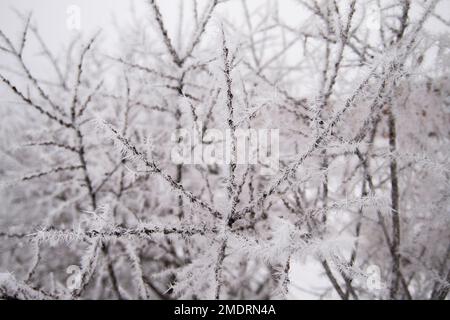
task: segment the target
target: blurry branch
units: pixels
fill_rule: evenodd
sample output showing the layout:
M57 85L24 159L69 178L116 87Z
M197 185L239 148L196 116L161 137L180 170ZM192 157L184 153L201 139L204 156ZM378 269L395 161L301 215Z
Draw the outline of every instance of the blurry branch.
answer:
M199 44L201 37L205 32L206 26L211 17L214 10L217 4L218 4L218 0L209 0L209 4L207 8L205 10L202 16L201 21L199 26L197 26L193 39L185 55L181 61L181 65L185 62L187 58L191 56L196 46Z
M169 80L177 81L179 80L175 77L168 75L165 74L159 71L152 69L148 67L144 66L134 63L128 62L120 58L115 58L111 57L109 58L131 68L146 72L153 75Z
M51 52L45 42L42 38L38 30L37 26L32 25L29 21L31 14L27 17L17 11L16 14L29 25L29 29L31 30L39 44L42 50L43 55L48 59L52 66L60 82L60 84L65 91L68 89L65 78L64 79L63 73L61 69L58 64L57 60ZM26 43L23 41L23 45ZM23 46L22 50L23 52Z
M350 29L353 15L354 15L356 2L357 1L353 0L350 5L346 23L345 27L341 30L338 45L337 53L336 55L337 57L332 67L332 72L329 77L327 85L325 86L323 99L322 102L322 106L319 107L319 110L323 109L323 107L327 105L330 97L332 93L334 85L335 85L341 63L343 59L343 55L346 43L347 43ZM335 10L338 12L337 6L334 1Z
M82 169L82 166L78 165L74 166L73 164L72 166L58 167L54 168L50 170L36 173L22 177L20 180L23 181L34 180L32 179L40 178L47 175L64 171L72 171L80 169Z
M19 49L16 49L8 37L0 30L0 36L6 43L8 47L9 52L16 58L26 75L29 80L37 90L40 96L49 103L52 108L61 115L65 117L65 113L63 109L55 103L52 100L49 96L39 84L37 79L32 76L31 72L24 62L23 57L23 51L26 43L26 39L27 31L29 27L29 19L26 23L26 28L22 37L21 46ZM15 93L18 94L17 90L14 90L14 86L4 80L5 78L1 76L2 81L6 83L6 84L12 88Z
M150 277L143 276L144 283L154 291L160 299L165 300L171 300L172 298L167 294L157 287L156 286L149 278Z
M445 20L443 17L438 14L434 12L432 14L433 18L434 17L439 21L448 27L450 27L450 21Z
M7 79L2 75L0 73L0 80L5 84L20 98L27 104L32 107L33 107L42 114L46 116L50 119L67 128L71 128L72 126L71 124L62 119L46 110L41 106L34 102L23 93L16 87Z
M28 300L42 300L55 299L56 297L50 295L41 290L37 290L26 284L19 281L15 279L13 275L5 273L0 273L0 299Z
M430 299L437 300L445 300L450 290L450 271L448 268L448 264L450 256L450 243L448 246L440 267L439 274L440 277L445 278L444 281L436 281L433 287L433 288ZM445 276L445 272L447 272L447 275Z
M254 69L251 65L244 61L243 63L261 79L261 80L274 88L295 106L300 106L309 111L309 109L306 103L306 99L298 99L293 97L285 90L281 88L276 84L272 82L265 76L260 72ZM310 116L306 114L300 113L298 114L305 120L311 120Z
M390 158L390 178L391 184L392 228L393 228L392 233L393 235L392 240L393 260L393 270L394 278L393 278L390 292L391 298L395 298L398 288L399 283L400 263L400 223L399 200L398 166L395 156ZM396 130L396 124L391 105L388 105L388 116L389 144L390 152L395 153L397 149L397 145L396 141L397 137Z
M102 189L102 188L109 180L113 175L124 163L124 161L122 160L115 165L111 171L106 174L104 179L101 181L95 189L94 192L97 193Z
M9 232L1 232L0 230L0 237L6 238L17 239L22 239L28 237L29 237L30 234L29 233L25 233Z
M406 29L408 25L408 16L410 9L410 4L411 6L410 0L402 0L402 14L400 20L400 27L397 33L397 38L398 40L402 39Z
M77 109L78 99L79 99L78 94L79 88L81 84L81 78L83 70L83 64L85 56L90 49L96 38L98 34L96 34L87 44L83 50L82 50L79 62L77 67L76 82L74 86L74 90L73 95L71 107L71 117L72 123L74 122L77 114L76 107ZM78 114L82 114L84 109L85 109L90 100L89 98L85 104L84 104L82 109L78 112Z
M81 230L61 229L49 228L25 236L36 238L40 241L47 242L45 241L67 242L69 243L75 241L89 242L93 239L112 240L122 240L139 238L143 240L152 240L154 236L177 235L187 237L198 235L202 236L219 233L217 228L209 228L205 226L201 227L181 226L177 227L163 226L148 226L144 225L133 228L127 228L119 226L113 226L104 230ZM22 237L22 234L11 234L5 233L6 237Z
M165 27L161 13L158 5L157 5L155 0L148 0L151 7L153 11L154 15L156 21L162 36L163 41L168 51L172 58L174 63L179 67L181 67L183 63L181 59L173 46L172 42Z
M113 290L117 298L117 299L122 300L122 295L120 291L119 284L117 278L116 273L114 269L113 262L110 256L108 244L104 243L103 242L102 248L102 252L106 261L106 266L108 274L112 284Z
M60 143L52 141L46 141L42 142L34 142L23 145L26 147L41 146L52 146L67 150L76 153L78 153L78 151L75 147L62 143Z
M183 57L176 51L170 38L167 30L164 24L162 16L158 5L157 5L155 0L149 0L149 4L153 10L154 15L165 45L168 51L171 56L173 61L178 67L182 67L186 61L192 54L194 50L199 43L202 36L205 33L206 27L210 19L215 8L219 1L217 0L210 0L208 5L202 15L200 23L197 25L192 40ZM197 5L195 2L194 7L195 13L197 13ZM180 20L180 25L182 22Z
M99 83L94 89L88 96L82 104L77 114L76 115L77 118L81 118L87 108L91 102L93 98L98 92L102 86L103 85L103 81L100 81Z
M38 31L37 27L33 27L33 26L29 29L34 33L36 38L41 46L42 47L43 53L48 59L53 67L56 73L61 85L64 90L68 90L65 77L64 78L63 73L60 68L56 59L50 51L49 49L38 32Z
M130 243L123 243L125 251L129 259L132 269L133 279L137 288L138 294L139 299L147 300L148 298L145 281L144 281L142 268L141 264L141 260L138 256L136 248Z
M41 260L41 252L40 245L39 241L35 241L33 242L34 248L33 257L31 266L24 280L24 282L28 284L33 281L34 276L36 272L36 269Z
M22 57L25 46L26 41L28 32L30 25L31 15L30 13L26 19L26 20L21 42L20 47L18 50L18 54L21 59Z
M89 245L86 251L81 259L81 275L80 282L76 289L72 292L72 296L75 300L80 297L86 289L93 276L97 266L99 260L100 250L102 245L101 241L99 237L96 237L91 240L92 241Z
M256 51L255 43L253 35L253 27L248 8L247 3L245 0L241 0L242 6L243 7L245 20L247 24L248 30L250 34L249 38L250 40L250 47L255 66L256 66L259 71L260 67L260 59L257 54Z
M326 260L322 260L322 262L321 262L324 269L328 278L332 284L334 288L339 295L342 300L346 300L347 299L346 295L337 281L337 280L333 274Z
M397 254L392 244L392 241L389 235L389 233L382 214L379 209L377 211L378 221L381 228L383 232L384 237L390 253L394 260L396 258ZM375 194L375 188L373 184L373 180L370 174L370 169L368 159L363 156L359 150L357 150L356 153L363 166L365 178L372 194ZM403 288L408 299L413 299L409 291L408 286L404 277L402 274L400 268L395 271L400 278Z

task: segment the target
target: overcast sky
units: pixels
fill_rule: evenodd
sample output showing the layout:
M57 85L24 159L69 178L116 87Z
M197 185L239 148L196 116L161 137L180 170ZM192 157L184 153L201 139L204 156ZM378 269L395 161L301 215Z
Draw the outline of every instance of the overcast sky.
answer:
M74 31L67 29L68 9L74 5L80 7L81 19L81 31L86 36L102 28L107 35L106 40L112 44L116 39L113 33L115 26L111 23L115 21L120 26L124 26L132 19L131 8L135 8L138 15L151 14L145 0L0 0L0 28L13 38L21 33L22 25L12 9L16 9L23 13L32 12L35 21L38 25L41 33L51 49L56 50L68 39L74 35ZM176 24L178 16L179 0L165 0L159 2L165 19L170 30L172 24ZM298 20L304 10L294 0L282 0L280 4L280 11L284 18L288 17L292 21ZM437 11L441 16L450 20L450 0L441 0ZM240 1L230 0L226 5L227 11L234 12L241 9ZM261 4L262 0L248 0L249 7ZM441 27L440 23L436 23L428 26L430 28L437 28ZM184 0L186 7L191 1Z

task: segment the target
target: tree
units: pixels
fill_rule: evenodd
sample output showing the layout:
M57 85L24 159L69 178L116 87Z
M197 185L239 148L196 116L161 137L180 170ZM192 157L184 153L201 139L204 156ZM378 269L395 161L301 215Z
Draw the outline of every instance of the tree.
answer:
M267 2L263 7L251 8L247 2L206 1L201 5L194 1L181 8L177 35L171 34L157 0L148 0L147 5L152 22L138 20L122 33L119 54L106 56L101 49L101 34L86 41L76 38L65 53L65 62L51 53L30 16L23 16L24 30L18 43L0 31L2 55L14 60L14 68L0 71L1 86L14 96L14 104L2 106L2 209L0 235L3 239L1 258L0 295L4 298L32 299L91 298L140 299L217 298L263 299L292 297L297 282L293 270L312 256L322 273L323 288L316 292L318 298L365 299L446 299L449 290L450 208L449 186L448 35L430 34L424 26L432 18L448 28L448 22L435 12L438 1L413 3L409 1L296 1L295 10L307 12L299 25L292 25L279 9L279 3ZM241 132L263 132L268 129L279 129L279 169L271 162L239 163ZM230 161L206 162L196 159L189 163L174 161L173 152L187 143L183 131L200 138L189 145L188 153L225 142L211 138L211 130L227 132ZM38 79L22 55L32 37L40 43L44 59L53 66L47 80ZM260 155L267 151L259 142L255 151ZM231 11L238 17L236 21L224 16Z

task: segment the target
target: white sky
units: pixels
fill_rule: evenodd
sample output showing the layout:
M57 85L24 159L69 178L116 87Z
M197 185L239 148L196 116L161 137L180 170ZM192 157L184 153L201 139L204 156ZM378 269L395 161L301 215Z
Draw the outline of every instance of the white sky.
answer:
M17 9L23 13L32 12L34 19L38 24L39 29L48 46L53 50L58 50L62 44L72 37L76 33L67 28L66 23L69 16L67 9L72 5L78 6L81 10L81 31L86 37L94 33L101 28L107 36L105 40L112 45L116 39L114 35L115 27L111 22L115 21L120 26L124 26L132 19L131 8L135 8L138 16L151 15L146 0L0 0L0 28L13 39L19 39L23 25L12 9ZM281 15L294 23L301 22L304 10L295 0L279 0L280 10ZM159 2L166 23L170 32L178 20L179 0L165 0ZM228 9L223 13L235 19L235 12L242 11L240 0L231 0L220 6ZM441 0L437 12L443 17L450 21L450 0ZM265 2L260 0L246 0L250 8L260 5ZM440 23L435 21L435 23L429 24L428 28L436 29L443 27ZM185 7L190 5L191 1L184 0Z
M81 19L81 32L87 35L94 32L100 28L111 28L111 22L114 16L119 20L124 22L130 19L130 7L137 0L34 0L0 0L0 28L5 31L12 38L19 35L22 25L12 9L16 9L23 13L27 13L32 12L34 20L37 24L42 35L52 49L57 49L66 39L70 39L76 32L67 28L66 23L69 16L67 12L68 8L72 5L76 5L80 7Z

